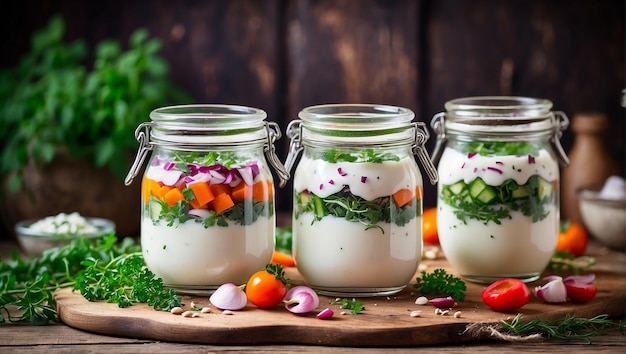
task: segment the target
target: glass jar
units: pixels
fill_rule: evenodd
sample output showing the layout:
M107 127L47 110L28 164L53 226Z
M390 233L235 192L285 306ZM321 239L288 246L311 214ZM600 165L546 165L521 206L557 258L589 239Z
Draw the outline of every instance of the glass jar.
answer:
M451 266L470 282L490 283L502 277L518 278L526 282L537 280L555 252L559 228L559 162L566 166L568 161L559 141L562 131L567 128L568 120L564 113L551 111L552 104L549 100L523 97L469 97L450 100L445 105L446 112L433 116L431 125L439 137L432 157L436 160L441 156L438 166L439 182L437 190L437 225L441 247Z
M204 294L225 283L243 284L256 271L262 269L271 259L275 243L275 214L273 177L264 157L263 151L280 177L288 180L289 176L275 154L274 141L280 138L280 131L275 123L265 122L266 113L259 109L240 106L220 105L186 105L158 108L150 113L151 121L141 124L136 131L136 137L140 144L139 151L125 182L128 186L138 173L149 151L151 156L142 178L141 216L141 243L143 255L148 268L168 286L182 293Z
M294 120L288 125L287 133L291 140L290 151L285 167L289 171L302 149L302 155L294 174L292 227L293 231L293 253L298 269L306 283L323 294L335 296L369 296L393 294L403 289L414 276L422 254L422 177L415 160L414 153L420 158L433 183L436 183L436 170L424 148L428 135L423 123L412 123L414 113L406 108L378 105L347 104L314 106L306 108L299 113L300 120Z

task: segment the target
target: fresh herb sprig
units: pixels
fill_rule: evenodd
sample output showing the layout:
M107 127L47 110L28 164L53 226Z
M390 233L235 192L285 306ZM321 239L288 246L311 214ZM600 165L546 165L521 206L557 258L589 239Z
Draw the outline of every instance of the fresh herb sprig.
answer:
M547 265L547 269L553 272L571 272L578 274L588 271L596 262L595 258L590 256L576 256L567 251L556 251L551 258L549 264Z
M340 303L340 308L346 310L350 310L351 314L356 315L365 310L365 307L362 302L361 302L355 298L350 299L344 298L340 299L332 299L330 300L330 304L335 304Z
M247 157L239 156L235 153L230 151L219 152L212 151L200 154L199 152L174 153L172 158L173 162L177 164L177 167L188 164L197 164L207 166L218 164L222 165L228 168L232 168L241 165L241 161L246 161L250 159Z
M120 243L113 233L98 239L94 245L87 238L76 238L67 245L46 250L41 257L24 258L14 253L11 258L0 263L0 323L8 321L28 321L37 325L45 325L57 320L57 313L54 307L53 292L58 289L71 287L90 297L91 300L102 300L118 303L122 308L136 302L149 302L156 308L166 309L180 303L181 299L175 293L163 289L161 281L144 266L140 252L140 246L131 238L125 238Z
M466 285L463 280L450 274L443 268L438 268L429 273L422 271L421 273L421 277L416 278L416 283L412 286L417 289L424 295L450 296L459 301L464 301L465 297Z
M504 320L500 322L503 332L523 336L536 334L540 334L548 339L553 338L563 340L582 340L591 343L590 337L594 335L599 335L604 334L610 330L618 330L624 333L624 323L611 320L608 315L604 314L589 318L585 318L575 317L568 314L566 317L555 320L533 319L526 321L522 321L522 314L518 314L514 319L509 322Z
M149 271L140 251L128 254L123 254L105 263L93 258L89 258L80 263L87 268L76 276L73 290L79 290L85 299L91 301L104 300L108 302L117 303L120 308L128 307L135 303L145 303L157 310L169 310L174 307L181 305L182 298L176 294L174 289L164 287L162 280Z
M409 203L400 208L391 197L381 197L371 200L367 200L351 193L348 186L341 191L324 198L319 197L311 193L305 192L296 195L294 208L296 212L296 218L303 213L313 213L315 217L312 222L318 221L327 215L331 215L352 222L359 222L365 226L365 230L374 229L378 229L383 233L383 229L377 224L381 222L392 223L399 226L403 226L419 215L420 209L416 201Z
M392 153L382 152L369 148L352 151L348 151L343 149L328 149L323 152L322 159L331 163L345 162L374 163L381 163L385 161L399 161L400 157L397 155Z
M164 220L169 227L177 227L179 223L183 223L190 220L200 223L206 228L216 226L226 227L229 226L229 220L237 224L245 226L254 223L260 216L271 217L274 213L274 203L265 201L256 202L249 198L239 201L232 207L220 213L208 209L209 216L203 217L198 217L188 214L189 209L191 208L188 201L178 201L170 206L165 200L161 200L153 196L145 205L146 211L146 215L150 215L152 220L155 225L159 224L160 220ZM154 213L151 209L154 205L158 205L158 212ZM183 189L183 195L187 195L188 188ZM192 201L193 195L187 199Z

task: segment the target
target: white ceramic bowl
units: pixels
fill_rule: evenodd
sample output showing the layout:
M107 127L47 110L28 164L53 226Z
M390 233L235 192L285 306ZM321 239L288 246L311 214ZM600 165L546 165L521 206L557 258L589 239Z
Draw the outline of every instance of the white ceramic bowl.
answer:
M109 219L90 217L84 218L97 229L97 232L68 235L42 232L29 227L33 224L38 221L37 219L21 221L15 225L15 231L19 244L25 252L31 255L39 256L44 251L50 248L63 246L70 243L74 239L80 237L85 237L91 239L95 239L107 234L115 231L115 223Z
M580 210L584 225L593 237L603 244L614 250L626 251L626 198L616 199L603 198L597 190L586 189L578 190L578 195Z

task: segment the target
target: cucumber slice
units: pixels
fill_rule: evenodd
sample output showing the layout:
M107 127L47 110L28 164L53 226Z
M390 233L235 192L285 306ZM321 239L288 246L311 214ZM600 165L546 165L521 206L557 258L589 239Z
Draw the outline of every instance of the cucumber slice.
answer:
M484 204L488 204L495 200L497 196L496 192L491 187L487 187L489 188L485 188L477 197L476 200L477 200Z
M328 215L328 211L327 210L323 199L315 195L313 195L314 208L314 212L317 217L322 217Z
M542 178L538 178L538 194L539 200L544 200L544 198L550 199L552 195L553 189L552 183Z
M148 203L149 213L151 219L155 221L159 219L162 209L162 207L160 203L155 197L151 197Z
M453 194L457 195L464 191L466 187L466 184L462 181L460 181L458 182L448 186L448 188Z
M527 189L523 186L518 186L518 188L514 190L511 191L511 195L513 199L518 199L528 197L530 194Z
M476 178L475 180L470 183L469 189L469 193L472 198L473 199L483 204L487 204L493 201L497 196L497 195L493 188L488 185L480 178Z

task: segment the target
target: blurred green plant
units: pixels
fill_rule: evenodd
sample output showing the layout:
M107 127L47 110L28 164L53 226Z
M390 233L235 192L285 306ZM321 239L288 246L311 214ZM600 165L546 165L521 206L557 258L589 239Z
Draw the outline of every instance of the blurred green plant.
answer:
M64 150L75 156L90 160L96 168L107 166L116 177L123 178L128 170L128 155L138 148L133 132L140 123L149 119L149 112L159 106L191 102L190 95L169 81L167 62L157 54L162 45L159 39L150 39L146 29L137 29L130 37L128 50L124 50L117 40L105 40L97 44L92 65L85 64L89 49L82 38L71 43L64 43L65 21L59 16L54 16L43 30L34 33L31 42L31 49L19 62L17 67L0 70L0 178L7 186L9 191L19 191L23 186L23 167L31 162L38 166L53 162L57 154Z

